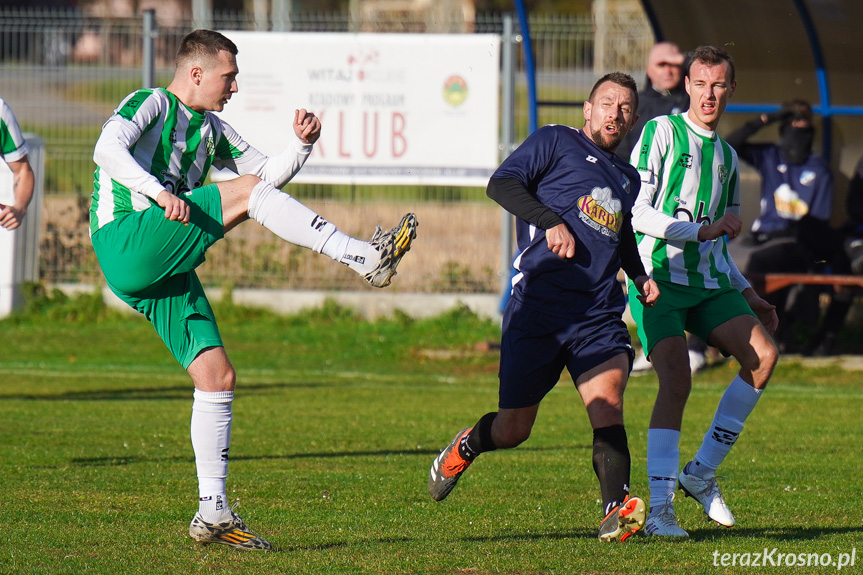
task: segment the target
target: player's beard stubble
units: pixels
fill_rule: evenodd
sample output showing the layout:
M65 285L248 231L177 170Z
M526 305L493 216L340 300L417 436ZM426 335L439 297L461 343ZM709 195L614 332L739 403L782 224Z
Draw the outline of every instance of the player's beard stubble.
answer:
M612 153L614 152L624 137L624 133L619 130L612 134L608 134L601 128L597 130L591 130L591 139L596 145L605 151Z

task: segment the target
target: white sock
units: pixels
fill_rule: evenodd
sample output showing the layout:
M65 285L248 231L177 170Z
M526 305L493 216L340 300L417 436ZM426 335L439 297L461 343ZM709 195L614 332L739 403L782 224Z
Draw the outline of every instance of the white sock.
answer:
M652 512L668 502L668 497L673 493L676 486L679 467L679 445L680 431L671 429L649 428L647 439L647 473L649 481L650 500L649 505Z
M730 451L743 429L745 421L753 410L761 395L761 390L756 389L737 376L727 388L720 401L713 420L694 459L694 465L690 465L688 472L700 477L711 477Z
M191 421L191 438L195 456L199 488L199 511L205 520L211 522L218 522L229 516L229 508L226 493L226 481L228 466L228 456L232 415L231 407L233 391L207 392L195 389Z
M299 202L290 195L279 190L263 180L251 190L248 211L250 217L283 239L296 245L322 253L347 266L362 275L372 271L380 259L379 253L370 243L352 238L337 230L336 226Z
M280 191L265 181L261 181L251 190L248 209L249 216L284 240L299 246L308 248L320 253L324 245L337 229L334 225L299 202L288 194Z
M322 249L322 253L341 263L345 264L359 274L364 275L373 270L380 260L380 254L370 243L350 237L336 230L325 243Z

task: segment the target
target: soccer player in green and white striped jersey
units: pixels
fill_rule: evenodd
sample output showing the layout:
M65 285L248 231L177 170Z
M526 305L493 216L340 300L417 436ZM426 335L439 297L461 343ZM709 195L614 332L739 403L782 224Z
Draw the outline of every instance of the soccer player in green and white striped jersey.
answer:
M270 542L254 534L228 505L226 490L233 396L237 376L225 351L211 307L194 270L204 261L206 250L237 225L252 218L286 241L323 253L353 269L375 288L388 285L402 256L409 250L418 226L414 214L406 214L399 225L385 233L379 227L369 243L340 233L335 226L280 190L301 168L320 134L320 119L305 110L296 110L292 128L295 137L283 153L268 158L253 148L213 112L220 112L237 90L237 47L225 36L209 30L196 30L184 38L179 49L174 79L166 89L140 90L128 96L104 126L93 155L97 166L90 210L90 229L93 246L109 287L124 301L145 316L192 379L195 387L191 423L191 435L198 477L199 507L189 527L190 536L201 543L220 543L247 550L271 550ZM235 172L238 178L216 184L202 185L211 166Z
M34 187L34 175L28 159L29 150L13 112L4 100L0 99L0 156L12 172L13 180L13 203L5 205L0 201L0 228L12 230L20 226L32 199Z
M641 186L633 211L633 223L643 264L664 295L653 308L644 307L631 290L630 303L641 340L659 378L659 390L649 426L647 462L651 511L643 531L651 536L689 537L677 523L673 505L675 484L679 483L684 492L700 502L711 519L730 528L735 521L719 490L714 473L729 452L769 380L779 355L771 336L778 324L775 308L755 293L729 256L725 240L740 233L738 159L735 151L714 132L736 85L732 58L722 49L703 45L694 51L684 84L691 102L687 113L657 118L647 123L630 159L640 172ZM691 388L691 376L685 330L738 359L741 369L722 397L713 420L695 457L680 471L679 438L684 408Z

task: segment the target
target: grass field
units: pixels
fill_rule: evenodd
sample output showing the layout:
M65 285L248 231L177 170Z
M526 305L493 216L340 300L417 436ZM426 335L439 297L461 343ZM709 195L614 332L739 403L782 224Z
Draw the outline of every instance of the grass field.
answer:
M678 501L678 517L693 539L683 542L653 541L639 534L623 545L602 545L595 539L601 512L591 461L590 429L577 395L566 378L545 400L532 438L518 449L481 456L445 502L433 502L425 491L429 463L454 434L496 406L496 351L480 351L475 344L499 338L498 327L463 310L421 322L402 317L370 324L335 306L293 317L273 317L258 311L222 306L217 309L227 347L239 374L232 442L229 494L250 526L281 548L276 554L249 554L218 546L196 546L186 533L198 496L189 432L192 387L144 320L107 311L88 298L36 304L27 315L0 322L0 574L89 574L296 573L572 574L581 573L830 573L837 565L812 566L813 560L856 560L841 572L859 572L863 563L863 495L861 491L861 374L829 365L816 368L785 360L722 470L724 492L739 524L729 531L708 523L693 500ZM734 366L729 362L697 375L685 419L681 449L684 459L693 455ZM627 393L627 422L633 459L633 492L647 497L645 467L646 426L656 389L655 375L632 377Z

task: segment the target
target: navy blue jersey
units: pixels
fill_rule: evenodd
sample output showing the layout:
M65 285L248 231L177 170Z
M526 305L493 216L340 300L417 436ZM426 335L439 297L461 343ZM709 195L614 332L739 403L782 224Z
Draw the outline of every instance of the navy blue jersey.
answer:
M829 167L823 159L813 154L801 165L791 165L782 158L779 146L772 144L746 144L738 148L739 157L757 169L761 176L761 207L759 216L752 226L752 232L768 234L788 229L804 216L808 215L823 221L828 221L832 213L833 181Z
M513 297L528 305L535 305L546 311L577 317L593 311L624 311L625 299L617 278L621 265L618 253L622 223L630 213L638 190L639 174L629 163L599 148L580 130L565 126L553 125L540 128L506 159L491 177L496 178L512 178L521 182L543 204L551 209L565 221L576 241L575 256L570 259L561 258L548 249L544 231L520 219L515 220L519 254L513 263L517 273L513 279Z

